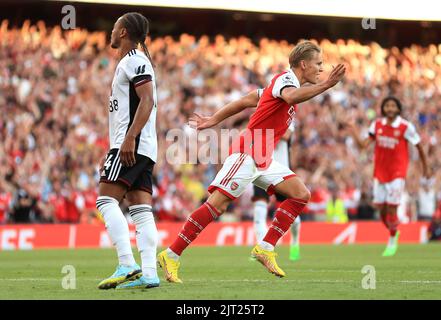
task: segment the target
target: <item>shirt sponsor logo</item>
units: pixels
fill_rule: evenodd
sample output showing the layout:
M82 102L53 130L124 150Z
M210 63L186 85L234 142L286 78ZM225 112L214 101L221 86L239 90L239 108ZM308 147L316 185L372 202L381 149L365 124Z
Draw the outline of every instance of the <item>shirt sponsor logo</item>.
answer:
M294 84L294 81L290 78L289 74L288 76L285 76L282 80L284 84Z
M399 140L395 138L384 136L378 136L378 142L379 146L384 148L391 149L395 149L396 146L399 142Z

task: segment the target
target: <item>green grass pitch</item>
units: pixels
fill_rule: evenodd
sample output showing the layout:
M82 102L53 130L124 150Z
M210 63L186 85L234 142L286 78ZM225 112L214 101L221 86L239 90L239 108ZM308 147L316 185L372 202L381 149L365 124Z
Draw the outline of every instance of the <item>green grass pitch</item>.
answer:
M160 269L161 286L155 289L122 291L111 290L103 291L96 288L99 281L113 273L117 261L115 250L56 250L12 251L0 252L0 299L159 299L163 300L176 299L224 299L228 300L241 299L432 299L441 299L441 247L438 243L426 245L401 245L395 257L389 258L381 257L384 245L305 245L301 248L302 260L295 262L288 261L288 247L278 247L279 264L287 272L287 278L280 279L270 274L257 262L249 261L250 247L193 247L186 251L181 260L180 276L185 284L170 284L165 281ZM76 289L67 290L62 288L62 278L67 275L61 272L63 265L73 265L76 271ZM376 289L363 289L362 280L365 275L361 271L364 265L375 266Z

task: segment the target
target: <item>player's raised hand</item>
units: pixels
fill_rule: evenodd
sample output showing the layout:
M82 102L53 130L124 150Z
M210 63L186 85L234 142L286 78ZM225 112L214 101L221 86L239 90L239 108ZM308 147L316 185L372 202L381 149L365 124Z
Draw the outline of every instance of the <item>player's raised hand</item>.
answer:
M346 66L345 68L344 64L338 64L337 66L333 68L333 69L329 75L327 81L326 81L329 88L333 87L334 86L340 81L342 80L344 76L346 71Z
M212 117L208 117L200 116L199 114L195 113L189 118L189 122L188 123L190 127L198 130L202 130L214 126L215 124L212 119Z

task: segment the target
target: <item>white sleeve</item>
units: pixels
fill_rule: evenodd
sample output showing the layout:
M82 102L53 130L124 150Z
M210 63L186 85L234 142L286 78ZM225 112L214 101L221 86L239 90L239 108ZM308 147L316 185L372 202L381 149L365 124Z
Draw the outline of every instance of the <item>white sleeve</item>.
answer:
M409 123L408 124L407 128L404 134L405 139L409 141L411 144L416 145L419 143L420 143L421 139L419 135L416 130L415 126L413 124Z
M376 125L376 121L374 121L374 123L373 121L369 127L368 132L369 137L373 139L377 138L376 137L375 129Z
M259 99L262 97L264 89L263 88L259 88L258 90L257 88L257 94Z
M289 131L294 132L295 130L295 120L291 121L291 123L288 128L288 130L291 130Z
M272 94L274 98L282 98L281 93L284 88L289 87L294 87L298 88L299 86L298 80L291 74L289 73L285 73L277 78L275 82L273 87Z
M152 81L153 75L154 74L151 62L137 55L132 55L127 61L123 68L130 82L132 82L135 86L135 87L150 81Z

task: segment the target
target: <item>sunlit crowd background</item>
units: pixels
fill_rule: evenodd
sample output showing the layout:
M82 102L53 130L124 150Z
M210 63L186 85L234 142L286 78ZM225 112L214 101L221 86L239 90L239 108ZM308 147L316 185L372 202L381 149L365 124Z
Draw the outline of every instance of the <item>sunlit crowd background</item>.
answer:
M103 32L91 32L81 29L63 31L58 27L48 28L42 21L33 26L27 21L19 28L12 28L5 19L0 27L0 223L23 223L30 222L53 223L98 223L95 206L99 176L99 165L108 148L108 97L117 59L116 52L108 46L108 36ZM399 98L404 106L403 116L415 124L421 136L433 176L431 181L421 181L421 167L416 150L412 147L406 192L400 214L402 221L429 220L438 215L439 185L441 178L441 148L437 147L441 137L441 45L382 48L378 43L362 44L353 40L321 41L326 75L334 64L345 62L348 70L345 81L325 94L299 105L291 147L292 169L302 177L312 192L311 202L303 215L305 219L337 222L328 213L330 201L338 199L344 202L348 219L375 219L371 190L372 185L373 149L360 152L340 119L348 115L356 121L362 134L366 134L368 126L379 114L379 104L384 97L391 94ZM167 148L174 142L165 138L171 129L180 129L190 139L194 139L195 131L188 126L188 118L194 112L208 116L227 103L251 91L265 86L275 74L288 68L288 54L295 44L263 38L257 42L245 37L225 38L220 35L213 37L182 34L179 38L163 37L149 39L147 44L155 64L158 89L158 136L160 149L154 177L154 209L159 220L184 220L207 196L207 188L221 164L186 164L184 159L177 165L166 161ZM243 196L232 204L223 219L234 221L252 219L252 186ZM252 109L221 123L218 128L244 128ZM184 156L189 154L188 146L182 145Z

